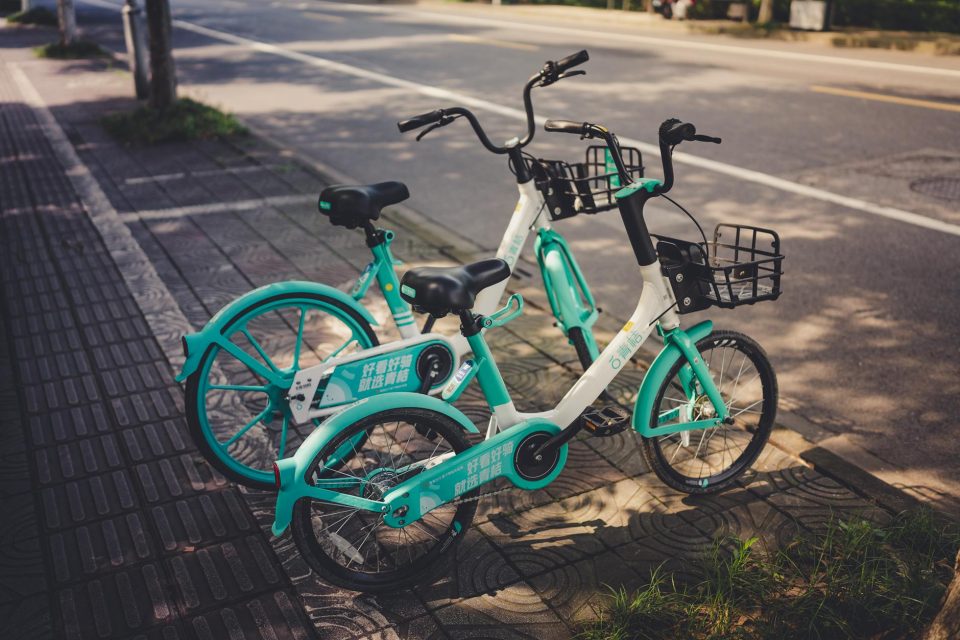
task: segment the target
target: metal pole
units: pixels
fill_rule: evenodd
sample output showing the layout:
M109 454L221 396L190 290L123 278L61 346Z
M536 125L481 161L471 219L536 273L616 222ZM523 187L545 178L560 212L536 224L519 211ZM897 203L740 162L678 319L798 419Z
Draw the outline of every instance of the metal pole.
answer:
M32 0L21 0L21 10L22 12L26 12L30 10L31 8Z
M148 59L148 48L146 38L147 31L144 13L137 5L135 0L126 0L125 4L122 9L122 15L129 68L134 78L136 97L141 100L149 98Z

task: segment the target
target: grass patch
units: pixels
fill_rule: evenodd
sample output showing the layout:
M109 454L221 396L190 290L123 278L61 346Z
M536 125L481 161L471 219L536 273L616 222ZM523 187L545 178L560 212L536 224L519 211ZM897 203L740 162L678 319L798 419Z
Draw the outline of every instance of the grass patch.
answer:
M179 142L203 139L223 139L248 134L247 130L234 116L190 99L179 99L171 108L162 113L147 106L143 106L131 112L115 114L104 117L101 122L105 129L116 138L125 144L142 146L171 142Z
M953 561L960 543L958 531L939 522L932 512L926 510L902 514L883 527L864 520L831 521L823 533L804 535L769 557L754 548L756 539L718 541L702 566L704 578L695 584L680 585L658 568L643 589L635 592L613 591L601 607L599 620L584 628L579 637L585 640L654 640L684 638L700 640L821 639L886 639L916 637L936 613L953 572Z
M58 19L55 13L44 7L34 7L27 11L19 11L6 17L8 23L27 25L58 26Z
M72 59L101 58L110 57L109 53L94 42L86 40L78 40L68 45L63 45L58 42L45 45L34 49L34 53L40 58L61 59Z

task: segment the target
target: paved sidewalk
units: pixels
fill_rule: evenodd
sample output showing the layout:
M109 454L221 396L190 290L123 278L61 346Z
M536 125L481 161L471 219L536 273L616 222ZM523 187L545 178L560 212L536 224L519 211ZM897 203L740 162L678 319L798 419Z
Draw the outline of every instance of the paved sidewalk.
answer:
M834 514L885 520L891 514L877 504L771 444L741 486L718 497L696 499L668 490L644 466L632 435L573 442L564 474L543 492L509 492L483 503L451 573L435 584L392 596L363 596L329 587L312 575L287 537L273 540L268 531L273 517L271 496L240 491L208 468L186 434L181 389L172 380L179 359L178 326L200 326L223 304L259 284L292 278L347 284L368 259L362 235L331 227L316 214L313 202L324 178L283 151L254 138L235 143L209 142L127 150L106 137L96 120L107 109L129 108L130 78L97 62L60 63L34 60L26 48L43 41L43 32L3 32L7 47L0 51L0 270L0 410L3 472L0 489L9 517L1 528L0 637L167 638L279 637L362 638L568 637L590 616L602 585L637 587L659 563L686 575L718 535L759 536L769 549L802 530L819 528ZM535 275L514 280L530 302L524 316L495 335L495 352L513 356L503 372L522 409L552 405L576 377L575 354L547 319ZM399 234L394 249L408 264L453 262L477 257L423 232L411 217L393 212L386 222ZM474 392L459 405L480 424L487 411ZM644 367L619 380L626 392L640 381Z

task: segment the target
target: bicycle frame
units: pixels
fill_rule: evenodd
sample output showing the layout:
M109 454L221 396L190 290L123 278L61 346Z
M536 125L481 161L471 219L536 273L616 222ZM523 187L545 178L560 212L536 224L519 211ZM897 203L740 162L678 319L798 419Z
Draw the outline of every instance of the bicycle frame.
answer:
M293 457L276 462L281 481L273 530L277 536L287 528L294 503L302 497L382 513L386 525L399 528L439 506L499 477L506 477L519 488L533 490L549 485L562 470L566 460L566 446L561 447L555 468L545 477L533 481L519 476L510 460L524 438L537 431L553 435L571 427L580 415L601 394L657 327L666 344L643 379L633 415L633 427L645 438L717 426L728 417L727 406L694 344L712 331L712 321L705 321L686 331L680 329L673 293L658 265L640 266L643 287L636 309L629 320L589 368L568 391L554 409L535 413L518 413L481 331L465 339L474 355L470 368L444 391L444 397L456 398L475 376L493 413L485 441L435 464L396 486L378 502L340 492L353 480L329 480L307 485L303 472L323 443L345 426L382 410L410 406L411 394L390 394L355 404L333 419L329 430L314 432ZM716 417L688 422L677 408L658 416L656 428L650 425L656 393L670 369L681 357L687 362L681 376L692 402L695 380L716 408ZM436 399L423 399L416 405L441 411L466 427L473 424L457 409Z
M315 398L322 385L326 385L317 407L303 400L290 400L291 416L298 423L327 416L372 391L379 393L416 390L410 372L419 354L432 345L440 345L451 354L453 362L450 373L456 371L464 355L474 349L461 334L447 335L433 332L421 333L414 320L410 307L401 297L390 244L393 237L392 232L385 232L384 242L372 248L373 257L352 288L351 295L359 303L376 280L401 336L399 340L343 357L335 353L324 362L297 372L290 386L302 398ZM548 300L560 327L566 336L573 327L580 327L588 345L597 350L591 329L597 317L594 301L584 277L561 235L552 229L544 212L544 199L533 180L518 184L519 198L496 254L513 268L532 230L537 229L535 249ZM489 315L495 311L509 282L505 281L479 293L475 307L478 313ZM433 384L430 393L438 393L449 379L449 375Z

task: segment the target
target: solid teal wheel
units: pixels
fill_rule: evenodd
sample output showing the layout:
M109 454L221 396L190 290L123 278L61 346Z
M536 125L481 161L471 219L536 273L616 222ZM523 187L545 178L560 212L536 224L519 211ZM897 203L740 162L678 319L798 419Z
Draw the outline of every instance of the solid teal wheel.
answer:
M225 324L223 335L243 352L240 356L212 343L195 372L187 380L186 413L196 446L210 463L227 478L245 486L266 490L274 490L273 461L290 455L317 424L295 425L286 398L297 371L323 362L328 359L376 346L379 342L368 322L346 304L321 294L292 292L256 301ZM255 373L246 359L264 365L276 375L272 382ZM345 443L344 450L331 458L330 465L340 464L350 453L347 444L362 446L358 443Z

